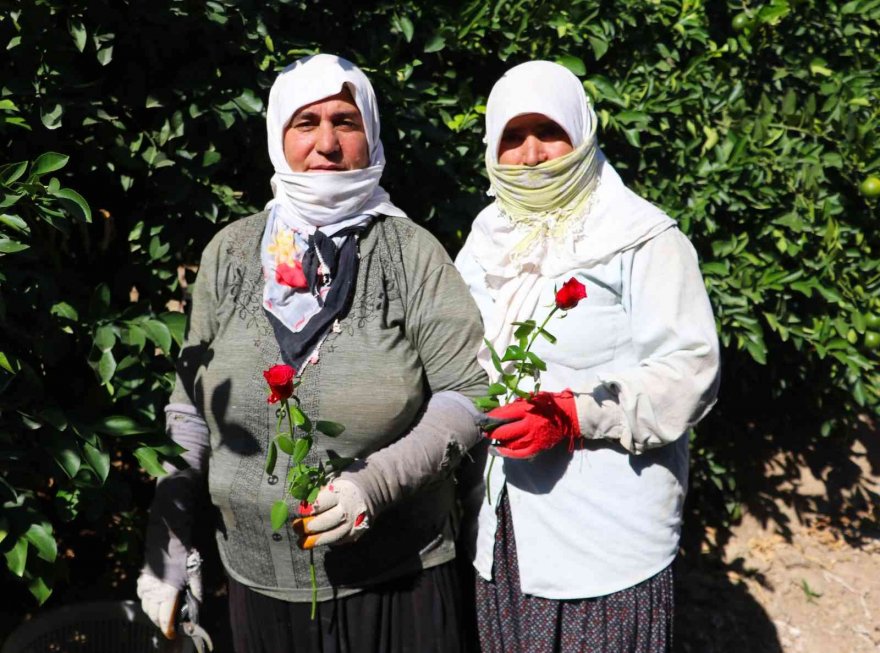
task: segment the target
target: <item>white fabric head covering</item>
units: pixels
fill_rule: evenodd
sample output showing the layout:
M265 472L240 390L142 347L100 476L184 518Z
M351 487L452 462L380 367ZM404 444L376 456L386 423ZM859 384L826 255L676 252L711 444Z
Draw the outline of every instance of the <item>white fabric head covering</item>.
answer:
M579 80L563 66L545 61L533 61L513 67L493 86L487 105L486 119L487 167L497 166L498 147L503 130L510 119L522 114L540 113L554 120L567 132L575 149L581 148L584 157L594 148L598 164L593 173L598 176L597 183L586 186L594 196L584 206L580 218L567 221L564 233L558 234L551 229L534 239L525 255L517 249L527 235L524 227L516 225L500 208L496 200L476 217L464 249L484 271L487 289L494 299L494 313L486 319L486 336L500 352L504 350L512 339L512 322L529 319L539 304L552 302L553 283L564 275L605 262L620 252L633 248L676 224L660 210L628 189L594 142L590 145L588 139L595 134L596 116ZM477 357L493 379L497 375L484 346Z
M580 82L575 75L561 65L546 61L533 61L515 67L506 72L493 87L487 103L486 124L487 161L497 164L500 139L505 127L510 120L522 114L537 113L549 117L566 131L575 150L593 134L596 117Z
M270 91L266 120L269 156L275 171L270 181L274 197L266 206L270 211L261 245L261 254L264 276L263 306L293 333L299 333L322 308L332 282L328 280L320 289L319 296L277 282L276 273L279 265L299 266L308 244L308 237L318 229L328 237L348 227L363 226L378 215L407 217L403 211L391 203L389 195L379 184L385 164L376 96L370 82L360 69L352 63L335 55L319 54L298 60L280 72ZM339 93L344 87L348 88L362 117L370 156L369 166L363 169L334 172L292 172L284 154L284 132L297 109ZM333 237L338 248L355 235Z
M375 93L369 81L360 69L352 63L335 55L319 54L299 60L282 70L271 88L267 112L268 151L275 173L271 180L274 198L266 208L278 205L284 209L279 217L287 224L313 231L315 227L334 227L323 230L329 233L367 219L362 216L393 215L405 217L405 213L391 203L388 194L378 185L386 162L380 135L379 115ZM348 87L362 116L370 154L370 164L366 169L324 173L296 173L291 170L285 158L283 147L284 131L296 111L304 106L339 93L344 86Z

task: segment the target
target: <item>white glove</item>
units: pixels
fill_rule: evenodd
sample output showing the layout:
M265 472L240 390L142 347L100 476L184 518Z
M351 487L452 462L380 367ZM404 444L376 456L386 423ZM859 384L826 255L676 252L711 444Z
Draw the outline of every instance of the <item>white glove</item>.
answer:
M169 639L174 639L176 635L174 622L177 612L180 593L177 588L162 581L148 573L142 572L137 581L137 594L141 601L142 609L156 626L160 629L164 636Z
M369 527L368 509L360 489L353 481L336 479L321 489L315 501L311 504L301 504L300 513L305 516L293 520L293 529L299 537L298 547L308 550L317 546L353 542L366 532Z

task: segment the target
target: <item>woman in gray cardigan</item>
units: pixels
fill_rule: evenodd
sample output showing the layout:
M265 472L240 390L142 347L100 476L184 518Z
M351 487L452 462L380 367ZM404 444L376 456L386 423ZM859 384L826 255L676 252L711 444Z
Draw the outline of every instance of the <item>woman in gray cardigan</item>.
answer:
M194 289L187 337L179 360L177 384L166 411L169 433L187 449L188 470L173 470L158 483L148 530L146 563L137 587L146 612L171 637L178 596L186 581L186 560L192 537L191 508L206 475L210 497L220 516L215 535L229 583L230 617L236 652L287 651L457 651L462 649L457 579L453 570L453 470L463 453L481 438L470 399L484 391L486 379L475 358L482 333L478 311L441 244L398 209L379 185L384 163L375 96L369 81L356 66L336 56L318 55L297 61L279 75L270 94L267 116L269 154L276 172L271 181L274 197L265 211L225 227L205 249ZM314 519L307 534L317 571L317 621L311 621L310 552L300 549L292 526L272 532L269 507L284 496L286 471L280 463L274 474L264 472L265 451L275 432L275 407L268 404L263 371L282 362L294 367L301 382L297 393L307 414L345 424L345 433L331 440L318 437L306 463L315 464L332 454L357 460L322 491L313 505Z

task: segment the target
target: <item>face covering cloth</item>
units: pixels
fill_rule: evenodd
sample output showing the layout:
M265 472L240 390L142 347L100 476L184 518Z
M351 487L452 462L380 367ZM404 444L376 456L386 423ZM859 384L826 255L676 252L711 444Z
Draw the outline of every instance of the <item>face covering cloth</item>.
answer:
M279 342L284 362L299 370L305 361L315 362L320 344L333 323L347 312L353 296L358 267L357 240L376 215L407 216L393 204L379 184L385 163L376 98L369 80L354 64L337 56L321 54L298 60L279 74L270 92L267 114L268 153L275 171L270 183L274 196L267 206L269 214L261 245L261 258L265 280L263 306ZM349 90L362 117L370 156L369 165L363 169L321 173L292 171L285 157L283 146L285 129L298 109L341 92L345 87Z

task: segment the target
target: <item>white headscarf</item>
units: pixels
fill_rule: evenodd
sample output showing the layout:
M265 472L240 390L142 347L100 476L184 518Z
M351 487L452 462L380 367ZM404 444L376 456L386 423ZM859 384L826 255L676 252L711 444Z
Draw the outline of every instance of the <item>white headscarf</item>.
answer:
M491 91L487 105L486 120L487 168L496 170L513 168L498 165L498 148L504 128L511 119L522 114L539 113L551 118L566 131L578 156L594 156L598 163L585 173L597 175L594 183L584 184L585 191L594 195L579 208L582 212L577 219L567 220L562 234L549 228L535 235L533 225L517 224L501 210L497 199L477 216L467 243L468 250L485 273L486 284L495 301L493 314L486 321L486 336L500 352L509 344L512 333L511 322L528 319L539 304L552 300L545 292L554 279L573 271L603 263L622 251L635 247L674 225L673 221L660 210L628 189L598 148L595 135L597 119L580 81L563 66L548 61L533 61L516 66L504 74ZM485 347L478 356L490 374L494 372ZM522 252L524 240L530 247Z
M405 217L405 213L391 203L388 194L378 185L386 162L380 135L380 123L375 93L369 81L360 69L352 63L335 55L319 54L301 59L287 67L278 75L270 92L267 114L268 151L275 173L271 180L274 198L266 207L280 206L283 210L279 217L290 226L299 226L310 232L319 227L329 234L363 219L362 215L395 215ZM290 169L283 151L284 131L296 111L304 106L341 92L344 86L348 87L362 116L370 155L370 165L365 169L326 173L296 173Z
M261 256L265 281L262 305L292 332L297 333L322 309L322 298L328 294L329 284L323 286L317 298L308 291L294 289L276 281L277 264L299 264L310 235L318 229L329 237L345 228L364 225L377 215L407 216L403 211L391 203L389 195L379 184L385 163L376 97L370 82L359 68L349 61L335 55L319 54L298 60L280 72L270 91L266 120L269 155L275 171L270 181L274 197L267 205L270 212L261 246ZM347 87L362 117L370 156L369 166L363 169L317 173L292 171L285 157L283 144L285 130L297 109L337 94ZM348 236L334 238L334 243L341 249Z

